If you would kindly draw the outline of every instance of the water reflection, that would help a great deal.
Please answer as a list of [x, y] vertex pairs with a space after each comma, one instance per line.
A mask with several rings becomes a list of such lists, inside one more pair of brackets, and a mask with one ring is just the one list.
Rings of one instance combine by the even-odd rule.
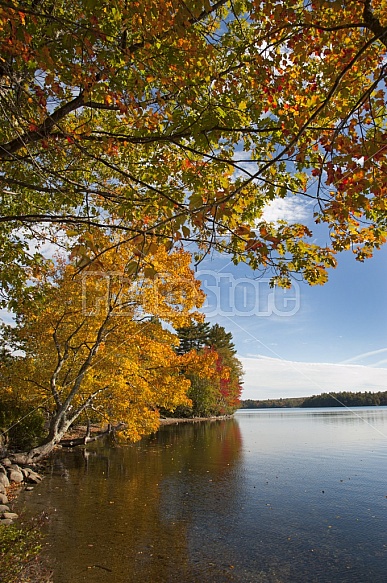
[[[49, 537], [52, 543], [48, 554], [56, 560], [55, 583], [89, 582], [139, 582], [192, 581], [192, 561], [190, 543], [190, 529], [195, 530], [196, 506], [205, 500], [207, 507], [215, 511], [217, 500], [222, 515], [230, 500], [237, 495], [241, 482], [232, 478], [240, 461], [241, 437], [238, 422], [232, 421], [166, 427], [155, 436], [133, 446], [116, 447], [106, 446], [90, 451], [64, 452], [55, 456], [50, 473], [40, 488], [33, 493], [29, 506], [29, 511], [47, 508], [52, 517], [49, 528]], [[199, 578], [202, 567], [198, 563], [196, 570]]]
[[356, 407], [352, 408], [346, 407], [334, 407], [330, 408], [323, 408], [319, 409], [315, 408], [299, 408], [269, 409], [251, 409], [239, 410], [236, 414], [236, 418], [248, 418], [256, 420], [262, 420], [266, 418], [273, 419], [302, 419], [304, 420], [311, 419], [323, 422], [340, 424], [343, 422], [353, 423], [357, 422], [361, 423], [374, 421], [379, 425], [387, 425], [387, 416], [383, 413], [387, 411], [387, 407]]
[[47, 552], [56, 562], [54, 583], [174, 583], [212, 583], [232, 581], [243, 583], [365, 582], [384, 583], [387, 564], [387, 544], [384, 531], [387, 507], [386, 479], [381, 470], [387, 459], [387, 441], [383, 436], [387, 420], [387, 409], [361, 411], [369, 423], [352, 420], [341, 410], [319, 412], [307, 410], [239, 412], [234, 420], [164, 427], [158, 434], [133, 446], [96, 445], [89, 449], [58, 453], [53, 459], [50, 473], [40, 486], [20, 498], [30, 513], [47, 507], [52, 517], [48, 527], [51, 544]]

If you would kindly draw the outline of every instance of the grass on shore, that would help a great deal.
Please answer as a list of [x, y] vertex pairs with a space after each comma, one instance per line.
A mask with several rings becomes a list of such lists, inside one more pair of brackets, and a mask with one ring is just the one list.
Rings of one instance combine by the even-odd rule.
[[0, 562], [1, 566], [0, 577], [0, 583], [52, 583], [52, 576], [40, 556], [42, 549], [43, 535], [40, 527], [43, 517], [38, 520], [27, 523], [13, 524], [5, 526], [0, 524]]

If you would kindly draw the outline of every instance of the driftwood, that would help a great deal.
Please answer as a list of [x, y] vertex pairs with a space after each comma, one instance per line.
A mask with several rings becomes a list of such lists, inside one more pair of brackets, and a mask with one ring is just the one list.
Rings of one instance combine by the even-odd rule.
[[106, 430], [101, 431], [97, 433], [91, 434], [90, 425], [87, 426], [86, 432], [84, 436], [75, 438], [65, 439], [62, 440], [58, 443], [63, 447], [75, 447], [81, 445], [85, 445], [92, 442], [96, 441], [108, 435], [110, 435], [124, 428], [125, 424], [124, 423], [120, 423], [114, 426], [109, 424]]

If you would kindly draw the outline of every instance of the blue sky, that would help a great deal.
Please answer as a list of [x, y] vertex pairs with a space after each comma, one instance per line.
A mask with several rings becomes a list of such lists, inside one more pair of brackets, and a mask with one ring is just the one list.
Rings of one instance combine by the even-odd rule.
[[[330, 271], [329, 282], [323, 286], [312, 287], [298, 281], [289, 291], [269, 289], [268, 278], [259, 279], [245, 264], [234, 266], [229, 257], [216, 254], [207, 257], [198, 267], [197, 275], [207, 296], [204, 312], [211, 323], [218, 323], [232, 333], [237, 351], [245, 372], [243, 398], [261, 399], [311, 395], [323, 392], [346, 390], [377, 391], [387, 389], [387, 246], [376, 252], [374, 257], [362, 264], [356, 261], [352, 253], [340, 253], [338, 268]], [[264, 217], [270, 220], [283, 219], [308, 223], [311, 214], [309, 204], [295, 198], [275, 201], [273, 208], [267, 210]], [[11, 322], [10, 314], [0, 310], [0, 317]], [[52, 248], [48, 243], [43, 250], [49, 256]]]
[[[234, 342], [245, 371], [243, 398], [261, 399], [311, 395], [323, 392], [346, 390], [375, 391], [387, 389], [387, 248], [382, 248], [373, 258], [363, 263], [357, 262], [351, 252], [340, 253], [338, 267], [330, 271], [329, 282], [323, 286], [311, 286], [297, 281], [291, 291], [270, 290], [267, 279], [257, 280], [256, 275], [245, 265], [234, 266], [227, 257], [212, 256], [200, 264], [197, 274], [208, 297], [203, 311], [211, 323], [217, 322], [233, 334]], [[273, 220], [277, 217], [300, 220], [305, 219], [305, 208], [298, 202], [294, 204], [278, 200], [277, 207], [266, 217]]]

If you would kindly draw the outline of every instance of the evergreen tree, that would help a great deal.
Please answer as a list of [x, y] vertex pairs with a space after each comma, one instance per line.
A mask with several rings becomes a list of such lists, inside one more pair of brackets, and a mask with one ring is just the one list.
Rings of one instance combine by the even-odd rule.
[[205, 346], [209, 346], [210, 323], [206, 322], [199, 322], [187, 327], [182, 327], [177, 330], [178, 336], [180, 340], [180, 344], [177, 350], [178, 354], [184, 354], [192, 350], [202, 350]]
[[177, 410], [176, 414], [183, 416], [203, 416], [232, 414], [240, 405], [241, 381], [243, 374], [241, 363], [236, 356], [235, 346], [232, 340], [232, 334], [216, 323], [212, 326], [207, 322], [202, 323], [194, 323], [190, 326], [178, 329], [178, 336], [180, 340], [180, 344], [177, 350], [180, 355], [193, 350], [200, 352], [209, 351], [216, 356], [212, 378], [204, 379], [195, 374], [186, 375], [192, 383], [188, 395], [192, 402], [191, 408], [184, 407]]

